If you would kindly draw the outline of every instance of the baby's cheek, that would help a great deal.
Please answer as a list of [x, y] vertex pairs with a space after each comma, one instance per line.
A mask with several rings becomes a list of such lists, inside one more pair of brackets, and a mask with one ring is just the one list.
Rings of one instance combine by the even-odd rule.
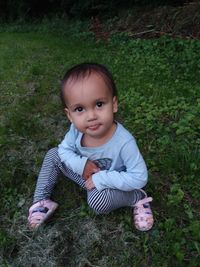
[[84, 132], [86, 129], [86, 127], [82, 120], [78, 120], [80, 121], [77, 121], [75, 125], [77, 129], [81, 132]]

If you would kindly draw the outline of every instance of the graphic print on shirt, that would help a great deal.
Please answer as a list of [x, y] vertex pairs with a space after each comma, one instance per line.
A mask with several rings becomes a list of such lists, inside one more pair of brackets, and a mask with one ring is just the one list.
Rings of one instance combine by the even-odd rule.
[[104, 158], [100, 159], [94, 160], [94, 162], [100, 170], [109, 170], [111, 166], [112, 162], [112, 159], [108, 158]]

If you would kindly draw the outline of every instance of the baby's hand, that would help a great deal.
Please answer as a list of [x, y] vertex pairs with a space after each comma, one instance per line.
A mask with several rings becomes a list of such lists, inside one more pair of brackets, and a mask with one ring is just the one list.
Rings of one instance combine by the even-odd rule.
[[100, 170], [95, 163], [90, 160], [87, 160], [83, 173], [83, 178], [86, 180], [88, 180], [91, 176], [93, 174], [99, 171], [100, 171]]
[[92, 177], [90, 177], [86, 180], [85, 185], [88, 191], [89, 190], [93, 190], [91, 189], [95, 188], [95, 186], [92, 180]]

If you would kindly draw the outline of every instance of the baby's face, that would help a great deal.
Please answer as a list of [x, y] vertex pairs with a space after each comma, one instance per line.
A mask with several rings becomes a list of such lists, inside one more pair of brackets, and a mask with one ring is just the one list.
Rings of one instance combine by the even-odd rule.
[[92, 73], [91, 75], [85, 78], [77, 80], [72, 80], [66, 83], [64, 89], [64, 96], [67, 106], [65, 110], [66, 114], [69, 119], [75, 126], [79, 131], [90, 137], [95, 138], [106, 139], [111, 133], [115, 124], [114, 121], [114, 113], [117, 112], [118, 106], [116, 97], [113, 97], [110, 89], [105, 82], [103, 78], [99, 75]]

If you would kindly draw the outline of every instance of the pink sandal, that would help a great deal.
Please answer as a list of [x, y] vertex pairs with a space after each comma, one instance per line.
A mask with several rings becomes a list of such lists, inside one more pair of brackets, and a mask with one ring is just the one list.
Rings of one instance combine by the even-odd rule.
[[49, 199], [47, 200], [42, 200], [32, 205], [29, 210], [28, 222], [30, 227], [32, 228], [36, 228], [38, 227], [50, 218], [50, 217], [55, 211], [58, 207], [58, 204]]
[[[152, 211], [149, 202], [153, 201], [152, 197], [148, 197], [146, 196], [145, 198], [137, 202], [134, 206], [133, 214], [134, 216], [134, 221], [136, 229], [140, 230], [141, 231], [147, 231], [151, 229], [153, 225], [154, 221]], [[142, 192], [146, 194], [143, 190], [141, 190]]]

